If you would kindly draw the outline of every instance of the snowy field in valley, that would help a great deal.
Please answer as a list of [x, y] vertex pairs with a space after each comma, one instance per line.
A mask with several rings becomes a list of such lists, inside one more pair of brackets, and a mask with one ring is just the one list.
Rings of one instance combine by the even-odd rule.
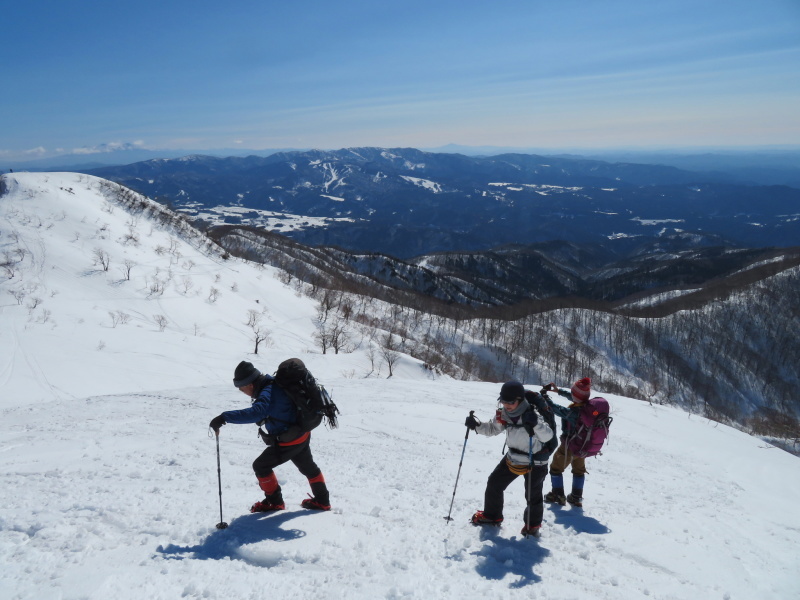
[[[609, 395], [614, 421], [604, 455], [589, 460], [584, 510], [548, 505], [541, 539], [522, 538], [523, 491], [521, 478], [507, 491], [505, 521], [500, 528], [475, 528], [467, 520], [481, 506], [486, 478], [502, 456], [503, 440], [469, 434], [450, 524], [446, 521], [464, 443], [464, 418], [471, 409], [484, 420], [493, 414], [500, 385], [434, 378], [416, 361], [403, 356], [389, 380], [385, 366], [374, 372], [365, 352], [322, 356], [313, 340], [316, 303], [275, 279], [273, 270], [208, 256], [143, 216], [136, 218], [101, 197], [97, 179], [70, 174], [15, 174], [4, 178], [9, 193], [0, 198], [0, 250], [14, 259], [13, 276], [0, 282], [0, 407], [5, 433], [0, 444], [0, 599], [19, 599], [262, 598], [274, 595], [303, 598], [423, 598], [664, 599], [783, 600], [800, 597], [800, 513], [793, 507], [800, 494], [800, 459], [741, 432], [668, 407]], [[263, 447], [252, 425], [226, 425], [220, 436], [224, 531], [214, 527], [220, 521], [216, 445], [206, 426], [221, 411], [247, 406], [247, 399], [230, 384], [235, 364], [247, 359], [269, 373], [288, 356], [299, 356], [328, 388], [342, 411], [338, 430], [315, 429], [311, 449], [329, 484], [333, 510], [322, 514], [300, 509], [309, 485], [291, 464], [276, 468], [288, 509], [272, 514], [248, 514], [249, 507], [261, 494], [250, 466]], [[254, 310], [272, 336], [255, 356], [247, 319]], [[107, 271], [92, 261], [99, 249], [112, 259]], [[119, 271], [124, 259], [135, 263], [128, 280]], [[160, 294], [152, 292], [154, 280], [165, 283]], [[135, 227], [138, 243], [125, 237]]]

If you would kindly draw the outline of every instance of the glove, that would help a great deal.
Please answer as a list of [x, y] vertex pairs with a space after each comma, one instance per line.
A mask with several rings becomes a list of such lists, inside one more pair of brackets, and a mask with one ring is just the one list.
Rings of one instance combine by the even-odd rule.
[[550, 383], [541, 388], [541, 393], [543, 394], [548, 392], [549, 391], [557, 391], [557, 387], [554, 383]]
[[465, 426], [471, 430], [474, 432], [479, 424], [479, 421], [475, 418], [473, 414], [471, 414], [466, 418], [465, 422]]
[[209, 427], [213, 429], [218, 436], [220, 427], [226, 424], [226, 421], [223, 415], [220, 415], [211, 420]]
[[531, 409], [523, 413], [522, 419], [522, 423], [528, 434], [531, 438], [534, 434], [534, 428], [538, 422], [538, 416], [535, 410]]
[[536, 407], [539, 411], [543, 411], [545, 409], [546, 405], [545, 401], [543, 397], [540, 393], [531, 391], [526, 391], [525, 397], [530, 405]]
[[522, 420], [523, 424], [528, 425], [532, 427], [536, 426], [538, 422], [538, 416], [535, 410], [531, 409], [523, 413]]

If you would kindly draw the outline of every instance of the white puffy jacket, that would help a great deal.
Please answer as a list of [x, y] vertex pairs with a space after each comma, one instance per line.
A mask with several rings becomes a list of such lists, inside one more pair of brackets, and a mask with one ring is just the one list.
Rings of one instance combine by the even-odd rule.
[[[477, 433], [487, 436], [495, 436], [505, 431], [508, 450], [506, 455], [512, 464], [522, 466], [530, 465], [530, 438], [526, 429], [522, 424], [522, 417], [516, 417], [516, 424], [504, 408], [499, 410], [491, 420], [481, 423], [476, 429]], [[533, 454], [542, 449], [544, 443], [550, 440], [555, 433], [540, 415], [538, 422], [533, 429]], [[534, 465], [546, 465], [548, 461], [534, 461]], [[530, 410], [534, 410], [531, 406]]]

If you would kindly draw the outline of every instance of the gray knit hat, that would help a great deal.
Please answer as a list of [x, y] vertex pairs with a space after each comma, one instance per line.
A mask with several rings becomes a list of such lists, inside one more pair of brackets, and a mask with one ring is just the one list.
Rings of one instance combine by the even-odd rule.
[[259, 370], [254, 367], [251, 362], [241, 361], [235, 370], [233, 381], [235, 387], [240, 388], [254, 382], [261, 374]]

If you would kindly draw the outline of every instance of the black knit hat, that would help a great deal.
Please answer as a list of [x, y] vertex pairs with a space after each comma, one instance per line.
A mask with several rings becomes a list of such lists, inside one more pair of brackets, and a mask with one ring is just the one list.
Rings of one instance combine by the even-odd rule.
[[233, 381], [235, 387], [240, 388], [254, 382], [261, 374], [250, 362], [241, 361], [235, 370]]
[[522, 384], [517, 381], [510, 381], [503, 384], [500, 394], [500, 399], [505, 400], [523, 400], [525, 396], [525, 390]]

